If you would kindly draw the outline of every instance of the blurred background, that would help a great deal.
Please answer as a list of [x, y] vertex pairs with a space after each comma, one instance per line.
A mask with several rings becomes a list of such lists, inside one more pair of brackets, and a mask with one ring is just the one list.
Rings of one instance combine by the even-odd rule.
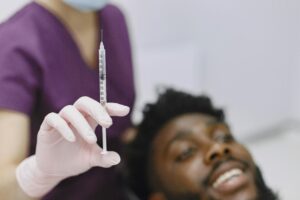
[[[248, 146], [262, 169], [269, 184], [280, 193], [282, 199], [293, 200], [299, 200], [298, 184], [300, 163], [300, 0], [246, 0], [242, 1], [234, 0], [191, 0], [187, 1], [175, 0], [154, 0], [150, 1], [130, 0], [111, 0], [124, 11], [129, 25], [134, 56], [137, 97], [133, 120], [137, 122], [141, 119], [141, 111], [145, 102], [154, 101], [157, 95], [156, 91], [161, 86], [171, 86], [194, 93], [203, 93], [212, 97], [216, 105], [224, 108], [235, 136]], [[0, 23], [29, 1], [29, 0], [0, 1]]]

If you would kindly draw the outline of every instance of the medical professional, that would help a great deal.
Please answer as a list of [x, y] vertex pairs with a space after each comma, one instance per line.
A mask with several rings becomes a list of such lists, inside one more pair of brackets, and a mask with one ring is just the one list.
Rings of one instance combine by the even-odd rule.
[[[98, 199], [109, 200], [122, 200], [124, 196], [118, 172], [114, 166], [120, 162], [120, 152], [121, 148], [120, 135], [130, 124], [130, 119], [128, 113], [134, 102], [134, 91], [131, 52], [126, 24], [124, 17], [120, 10], [114, 6], [107, 4], [106, 0], [37, 0], [29, 3], [0, 26], [0, 198], [7, 200], [16, 199], [20, 200], [32, 198], [58, 200], [88, 200]], [[101, 28], [102, 29], [107, 58], [107, 85], [108, 101], [117, 103], [107, 103], [106, 107], [99, 103], [98, 52]], [[108, 153], [103, 154], [101, 147], [101, 130], [98, 125], [108, 128]]]

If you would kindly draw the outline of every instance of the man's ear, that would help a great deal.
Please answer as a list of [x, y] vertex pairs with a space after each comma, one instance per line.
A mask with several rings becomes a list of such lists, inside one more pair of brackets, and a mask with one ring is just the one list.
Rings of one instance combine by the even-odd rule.
[[167, 200], [164, 194], [160, 192], [156, 192], [152, 194], [151, 194], [149, 198], [147, 199], [150, 200]]

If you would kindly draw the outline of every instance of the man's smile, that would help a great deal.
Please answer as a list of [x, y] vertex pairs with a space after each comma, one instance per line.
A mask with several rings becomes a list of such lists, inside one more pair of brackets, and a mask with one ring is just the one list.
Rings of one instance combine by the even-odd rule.
[[224, 161], [215, 168], [209, 177], [209, 186], [212, 187], [212, 190], [217, 193], [224, 194], [229, 194], [233, 193], [242, 187], [248, 182], [251, 180], [249, 180], [249, 176], [250, 175], [246, 174], [247, 169], [247, 165], [241, 162], [237, 161]]

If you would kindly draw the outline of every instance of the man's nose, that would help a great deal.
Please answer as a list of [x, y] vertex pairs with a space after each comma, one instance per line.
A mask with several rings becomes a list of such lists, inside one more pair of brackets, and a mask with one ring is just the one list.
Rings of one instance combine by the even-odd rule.
[[230, 155], [231, 151], [228, 145], [223, 143], [213, 143], [209, 148], [204, 158], [204, 161], [207, 165], [222, 159], [227, 156]]

